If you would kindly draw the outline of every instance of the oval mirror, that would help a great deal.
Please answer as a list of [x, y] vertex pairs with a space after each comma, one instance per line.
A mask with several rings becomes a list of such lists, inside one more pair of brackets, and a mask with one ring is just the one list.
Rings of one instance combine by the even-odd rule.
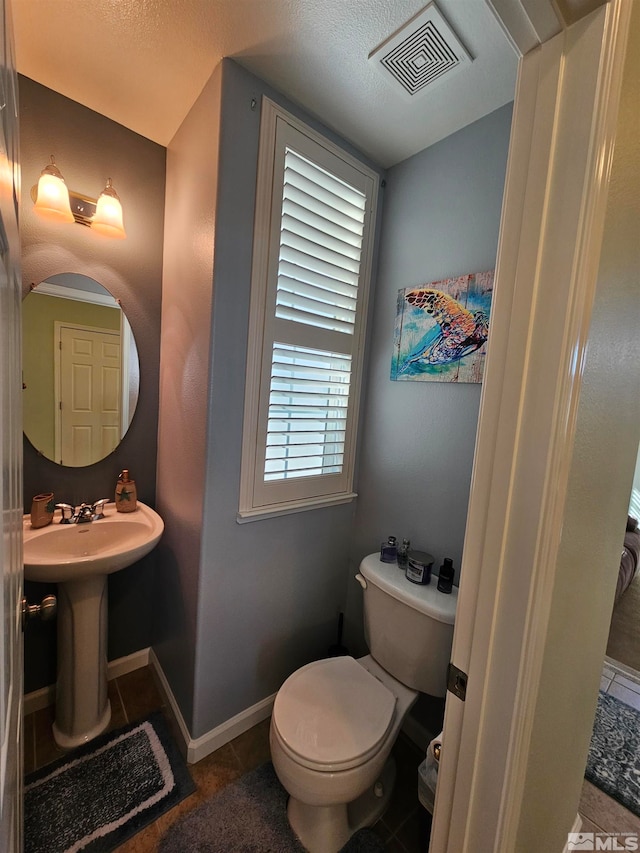
[[137, 350], [129, 322], [117, 301], [102, 285], [85, 275], [66, 273], [52, 276], [33, 288], [23, 301], [23, 427], [26, 436], [36, 450], [47, 458], [64, 466], [77, 467], [91, 465], [113, 452], [129, 428], [137, 403], [139, 387], [139, 363]]

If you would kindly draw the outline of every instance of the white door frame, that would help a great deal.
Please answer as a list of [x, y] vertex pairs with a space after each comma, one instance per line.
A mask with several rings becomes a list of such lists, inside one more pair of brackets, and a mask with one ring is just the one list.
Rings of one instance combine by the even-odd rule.
[[492, 332], [485, 373], [465, 543], [452, 661], [469, 675], [466, 703], [450, 695], [446, 704], [444, 741], [430, 853], [485, 853], [516, 850], [529, 745], [545, 647], [584, 356], [598, 267], [630, 9], [625, 0], [614, 0], [524, 56], [520, 66], [507, 173], [492, 315]]
[[2, 621], [0, 641], [0, 850], [17, 853], [23, 849], [23, 816], [22, 801], [23, 779], [22, 721], [23, 695], [23, 644], [21, 628], [21, 608], [23, 579], [22, 538], [23, 491], [22, 476], [21, 325], [21, 282], [20, 259], [21, 252], [17, 203], [20, 192], [17, 86], [10, 1], [0, 0], [0, 147], [4, 155], [0, 158], [0, 507], [0, 609]]

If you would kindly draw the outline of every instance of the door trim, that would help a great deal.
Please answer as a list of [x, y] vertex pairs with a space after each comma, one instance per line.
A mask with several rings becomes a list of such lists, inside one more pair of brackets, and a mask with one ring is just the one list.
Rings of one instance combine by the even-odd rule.
[[470, 675], [466, 703], [449, 696], [446, 707], [444, 740], [431, 845], [431, 853], [515, 850], [531, 732], [545, 646], [582, 370], [598, 267], [630, 10], [623, 0], [614, 0], [524, 57], [520, 65], [504, 200], [489, 351], [487, 358], [466, 535], [452, 661]]

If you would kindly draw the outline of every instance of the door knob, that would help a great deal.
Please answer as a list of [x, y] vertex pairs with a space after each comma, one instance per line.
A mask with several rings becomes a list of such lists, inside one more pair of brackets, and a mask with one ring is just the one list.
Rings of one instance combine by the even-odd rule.
[[28, 621], [38, 617], [43, 621], [48, 621], [56, 617], [57, 609], [57, 598], [53, 595], [47, 595], [42, 600], [40, 604], [28, 604], [26, 597], [22, 597], [22, 626], [23, 630]]

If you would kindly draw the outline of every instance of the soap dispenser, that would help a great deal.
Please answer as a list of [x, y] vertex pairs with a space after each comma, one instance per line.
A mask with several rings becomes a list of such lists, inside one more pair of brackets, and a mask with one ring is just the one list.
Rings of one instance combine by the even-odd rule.
[[131, 512], [136, 510], [137, 506], [137, 495], [135, 482], [129, 478], [129, 469], [123, 469], [119, 476], [115, 492], [115, 500], [117, 512]]

